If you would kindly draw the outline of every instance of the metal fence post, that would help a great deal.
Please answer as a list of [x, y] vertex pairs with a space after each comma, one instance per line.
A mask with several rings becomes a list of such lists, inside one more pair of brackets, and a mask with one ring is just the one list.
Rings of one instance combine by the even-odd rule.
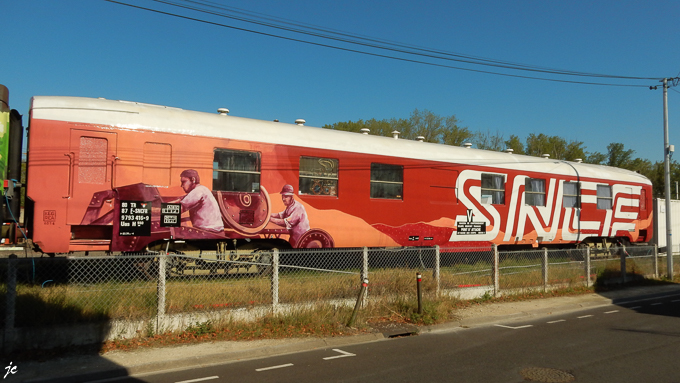
[[439, 245], [435, 245], [435, 260], [434, 265], [433, 276], [435, 280], [436, 285], [435, 290], [436, 288], [435, 293], [437, 297], [440, 297], [440, 249]]
[[279, 302], [279, 253], [278, 249], [273, 249], [272, 266], [271, 292], [272, 294], [272, 309], [273, 313], [277, 313]]
[[[368, 268], [369, 264], [368, 255], [368, 248], [364, 246], [363, 251], [362, 273], [361, 279], [362, 281], [367, 280], [368, 280]], [[368, 288], [366, 288], [366, 290], [363, 296], [362, 301], [362, 305], [366, 306], [366, 303], [368, 295]]]
[[626, 284], [626, 255], [625, 244], [624, 246], [623, 244], [621, 249], [619, 249], [620, 254], [620, 258], [621, 276], [622, 283]]
[[653, 259], [654, 271], [654, 277], [657, 278], [659, 277], [658, 266], [658, 248], [656, 244], [654, 244], [654, 255]]
[[422, 315], [423, 311], [422, 302], [422, 292], [421, 288], [422, 276], [420, 272], [417, 272], [416, 275], [417, 298], [418, 315]]
[[592, 287], [591, 274], [590, 275], [591, 268], [590, 246], [589, 248], [589, 246], [584, 250], [586, 251], [585, 258], [585, 273], [586, 287]]
[[166, 267], [167, 253], [165, 253], [158, 256], [158, 268], [157, 291], [157, 311], [158, 323], [159, 325], [160, 318], [165, 315], [166, 288]]
[[14, 348], [14, 327], [16, 304], [16, 296], [17, 258], [16, 254], [11, 254], [8, 258], [7, 283], [6, 303], [5, 324], [3, 341], [3, 349], [6, 353], [10, 351]]
[[493, 243], [493, 254], [494, 252], [492, 271], [493, 275], [494, 293], [494, 297], [498, 296], [500, 292], [499, 273], [499, 254], [497, 245]]
[[547, 291], [548, 287], [548, 249], [544, 247], [542, 264], [543, 283], [544, 291]]

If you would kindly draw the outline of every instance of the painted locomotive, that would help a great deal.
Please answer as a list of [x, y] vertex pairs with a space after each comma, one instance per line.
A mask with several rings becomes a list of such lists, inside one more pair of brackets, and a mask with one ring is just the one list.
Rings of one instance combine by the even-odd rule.
[[27, 195], [28, 229], [34, 244], [45, 253], [84, 251], [136, 252], [171, 246], [209, 250], [358, 247], [431, 246], [558, 246], [594, 246], [606, 248], [618, 242], [637, 243], [650, 241], [652, 233], [651, 182], [640, 174], [610, 167], [316, 128], [302, 125], [256, 120], [131, 102], [69, 97], [34, 97], [31, 103], [29, 126]]

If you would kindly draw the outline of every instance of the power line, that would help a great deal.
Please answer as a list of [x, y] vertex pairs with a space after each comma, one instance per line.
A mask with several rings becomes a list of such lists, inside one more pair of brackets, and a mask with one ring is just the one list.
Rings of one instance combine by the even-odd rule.
[[[135, 5], [113, 0], [103, 0], [108, 2], [129, 7], [206, 24], [217, 26], [265, 36], [343, 51], [407, 62], [415, 63], [438, 67], [509, 77], [575, 84], [608, 86], [627, 87], [647, 87], [647, 85], [631, 84], [621, 84], [568, 80], [520, 75], [454, 66], [401, 57], [393, 56], [343, 47], [274, 34], [220, 23], [159, 10]], [[613, 79], [659, 80], [659, 78], [634, 77], [626, 76], [600, 75], [581, 72], [575, 72], [555, 70], [548, 70], [530, 69], [508, 65], [508, 66], [487, 64], [471, 61], [452, 59], [394, 49], [357, 42], [347, 41], [338, 38], [326, 37], [338, 41], [351, 43], [365, 46], [432, 58], [449, 60], [478, 65], [490, 65], [506, 69], [525, 70], [550, 74], [601, 77]], [[169, 1], [158, 0], [153, 1], [169, 4]], [[325, 37], [321, 35], [316, 37]]]
[[[388, 41], [315, 26], [285, 21], [280, 21], [286, 19], [277, 19], [270, 16], [246, 11], [241, 9], [223, 6], [211, 1], [179, 0], [184, 2], [206, 6], [239, 14], [254, 15], [259, 18], [281, 24], [295, 26], [293, 28], [246, 18], [238, 16], [232, 16], [191, 6], [181, 5], [177, 1], [165, 0], [150, 0], [156, 2], [227, 18], [278, 29], [343, 42], [416, 55], [479, 65], [493, 66], [508, 69], [522, 70], [555, 74], [594, 77], [643, 80], [657, 80], [661, 78], [610, 75], [557, 69], [472, 56], [449, 52]], [[415, 50], [416, 52], [412, 52], [394, 48], [390, 48], [390, 46]], [[459, 59], [431, 55], [433, 54], [455, 57]], [[372, 43], [388, 44], [388, 46], [380, 46]], [[311, 32], [305, 30], [319, 31], [325, 33]], [[426, 52], [425, 54], [417, 52]], [[371, 42], [370, 44], [363, 41]], [[332, 36], [337, 35], [342, 37]]]

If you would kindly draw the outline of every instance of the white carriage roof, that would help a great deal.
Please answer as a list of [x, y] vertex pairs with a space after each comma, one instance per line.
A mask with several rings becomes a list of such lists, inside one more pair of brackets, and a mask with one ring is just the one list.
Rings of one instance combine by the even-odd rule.
[[637, 173], [619, 168], [528, 156], [386, 137], [325, 129], [315, 127], [192, 111], [168, 107], [132, 102], [90, 98], [39, 96], [32, 98], [31, 113], [33, 119], [65, 121], [115, 127], [120, 129], [171, 133], [184, 135], [223, 138], [367, 154], [400, 157], [449, 163], [474, 165], [521, 171], [551, 173], [565, 175], [595, 178], [645, 184], [652, 184], [647, 178]]

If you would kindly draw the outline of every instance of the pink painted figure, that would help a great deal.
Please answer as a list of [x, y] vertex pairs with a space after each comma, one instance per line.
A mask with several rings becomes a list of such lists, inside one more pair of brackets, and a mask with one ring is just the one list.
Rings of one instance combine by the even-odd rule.
[[183, 171], [180, 175], [181, 186], [187, 194], [179, 200], [182, 206], [183, 211], [189, 211], [191, 222], [194, 227], [213, 232], [224, 233], [224, 227], [219, 207], [217, 202], [210, 189], [200, 184], [200, 179], [197, 171], [192, 169], [188, 169]]
[[290, 185], [284, 185], [281, 192], [281, 197], [286, 208], [283, 212], [277, 213], [271, 215], [271, 221], [277, 225], [285, 227], [290, 232], [290, 239], [289, 241], [293, 247], [296, 247], [298, 241], [301, 236], [310, 229], [309, 222], [304, 205], [294, 200], [294, 188]]

